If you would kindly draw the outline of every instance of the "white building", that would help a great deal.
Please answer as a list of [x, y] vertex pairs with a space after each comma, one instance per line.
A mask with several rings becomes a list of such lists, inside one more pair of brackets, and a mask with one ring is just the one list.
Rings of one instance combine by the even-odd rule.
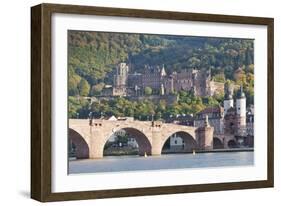
[[181, 137], [177, 136], [176, 132], [175, 135], [174, 133], [171, 137], [170, 135], [170, 148], [171, 150], [178, 149], [182, 149], [184, 148], [184, 144], [185, 144], [183, 139]]

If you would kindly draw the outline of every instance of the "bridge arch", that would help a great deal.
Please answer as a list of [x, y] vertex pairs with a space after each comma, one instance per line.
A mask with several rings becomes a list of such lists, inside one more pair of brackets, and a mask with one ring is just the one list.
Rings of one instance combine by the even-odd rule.
[[237, 143], [234, 139], [230, 139], [232, 140], [229, 140], [227, 144], [229, 148], [237, 148]]
[[104, 151], [105, 144], [114, 133], [120, 130], [123, 130], [128, 134], [135, 139], [138, 145], [139, 155], [144, 156], [142, 155], [148, 154], [146, 155], [151, 155], [152, 147], [151, 141], [150, 140], [143, 132], [136, 128], [130, 127], [119, 127], [115, 129], [114, 128], [111, 132], [111, 133], [106, 135], [102, 146], [102, 147]]
[[69, 128], [68, 132], [68, 136], [69, 144], [74, 144], [75, 148], [75, 155], [77, 159], [80, 159], [89, 158], [89, 152], [90, 152], [88, 143], [85, 140], [82, 136], [82, 135], [78, 133], [78, 132], [73, 129]]
[[223, 141], [219, 138], [218, 137], [214, 137], [213, 140], [213, 149], [223, 149], [224, 147]]
[[197, 143], [195, 137], [193, 136], [189, 133], [185, 131], [177, 131], [170, 133], [166, 135], [165, 136], [162, 140], [161, 147], [161, 152], [162, 152], [164, 145], [169, 139], [170, 137], [176, 134], [176, 136], [180, 137], [183, 141], [184, 145], [183, 146], [183, 152], [191, 152], [195, 149], [197, 148]]

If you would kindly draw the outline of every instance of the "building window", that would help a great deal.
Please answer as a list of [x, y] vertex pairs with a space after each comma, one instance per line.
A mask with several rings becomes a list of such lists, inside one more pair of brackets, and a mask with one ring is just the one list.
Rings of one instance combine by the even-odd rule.
[[177, 144], [177, 140], [175, 140], [175, 144]]

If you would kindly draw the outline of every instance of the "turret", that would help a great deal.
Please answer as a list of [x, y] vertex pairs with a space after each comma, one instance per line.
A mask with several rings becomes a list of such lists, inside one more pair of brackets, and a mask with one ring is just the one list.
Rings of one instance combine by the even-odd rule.
[[233, 85], [231, 83], [227, 82], [226, 82], [224, 86], [225, 87], [224, 90], [225, 90], [224, 93], [225, 91], [224, 100], [224, 115], [226, 115], [228, 109], [229, 109], [234, 106], [233, 95]]
[[166, 76], [167, 75], [164, 67], [164, 63], [161, 70], [161, 74], [160, 72], [161, 76]]
[[123, 63], [118, 64], [117, 69], [117, 75], [121, 75], [124, 76], [128, 75], [129, 69], [128, 65], [126, 63], [122, 62]]
[[239, 91], [237, 92], [236, 105], [236, 112], [238, 119], [240, 123], [240, 126], [246, 126], [246, 100], [245, 93], [243, 91], [243, 87], [241, 84]]
[[113, 96], [126, 96], [126, 88], [128, 80], [128, 76], [129, 68], [127, 64], [125, 63], [121, 63], [117, 65], [116, 70], [116, 74], [114, 76]]

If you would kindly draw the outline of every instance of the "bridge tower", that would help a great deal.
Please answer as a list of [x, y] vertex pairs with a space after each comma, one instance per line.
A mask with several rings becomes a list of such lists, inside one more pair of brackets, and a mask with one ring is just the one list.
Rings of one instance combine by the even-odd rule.
[[237, 127], [245, 127], [246, 125], [246, 100], [245, 93], [243, 91], [243, 87], [241, 84], [240, 89], [237, 94], [236, 105], [237, 122]]
[[208, 115], [206, 115], [206, 120], [205, 118], [204, 126], [203, 127], [199, 127], [196, 131], [196, 141], [198, 145], [198, 149], [203, 150], [209, 150], [213, 149], [213, 138], [214, 128], [209, 125], [208, 119]]
[[234, 107], [233, 94], [233, 85], [231, 85], [231, 83], [226, 82], [224, 86], [225, 89], [224, 94], [225, 92], [224, 99], [224, 116], [225, 116], [228, 110], [229, 109], [233, 107]]

